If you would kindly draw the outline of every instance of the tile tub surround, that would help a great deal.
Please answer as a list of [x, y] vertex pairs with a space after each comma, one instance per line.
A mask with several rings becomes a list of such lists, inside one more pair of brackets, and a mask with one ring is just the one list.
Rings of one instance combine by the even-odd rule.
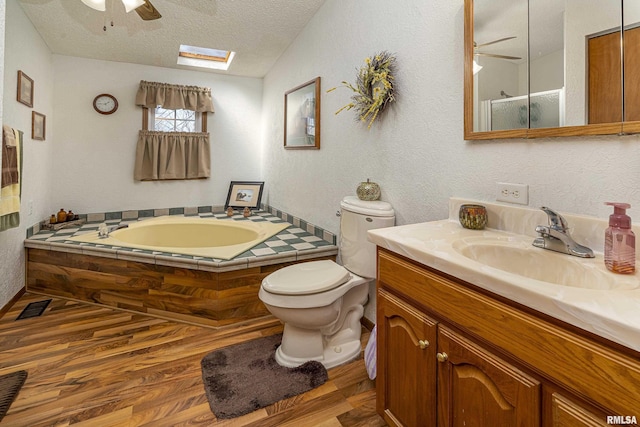
[[[265, 210], [256, 211], [249, 218], [244, 218], [241, 211], [229, 218], [225, 213], [214, 213], [211, 206], [197, 208], [180, 208], [117, 212], [82, 215], [88, 222], [80, 226], [53, 231], [43, 230], [37, 225], [28, 230], [28, 237], [25, 241], [25, 247], [44, 249], [106, 257], [136, 260], [142, 262], [170, 265], [181, 265], [208, 271], [220, 271], [246, 268], [254, 264], [277, 263], [283, 258], [297, 260], [313, 258], [315, 254], [322, 256], [337, 255], [336, 236], [311, 224], [270, 207]], [[111, 226], [139, 221], [163, 215], [175, 215], [189, 217], [197, 216], [216, 220], [289, 222], [291, 226], [260, 244], [230, 260], [225, 260], [158, 251], [144, 250], [103, 244], [85, 243], [68, 240], [69, 237], [97, 231], [100, 224], [105, 223]]]
[[[68, 241], [68, 236], [96, 230], [104, 218], [99, 218], [98, 222], [90, 222], [78, 228], [63, 229], [56, 232], [41, 231], [26, 239], [27, 263], [26, 286], [29, 291], [69, 298], [185, 321], [217, 327], [270, 315], [258, 298], [258, 292], [262, 279], [272, 272], [285, 266], [313, 259], [334, 259], [339, 249], [334, 244], [309, 232], [310, 226], [304, 223], [306, 230], [293, 224], [283, 231], [235, 258], [227, 261], [211, 258]], [[225, 221], [284, 221], [281, 217], [265, 211], [259, 211], [247, 219], [240, 213], [230, 218], [223, 214], [214, 214], [210, 211], [197, 213], [201, 217]], [[118, 215], [114, 218], [104, 220], [110, 225], [142, 220], [154, 215], [137, 216]], [[316, 233], [331, 237], [331, 233], [310, 229]]]
[[[456, 239], [476, 236], [495, 237], [506, 237], [533, 241], [535, 226], [548, 223], [546, 214], [536, 209], [515, 207], [492, 203], [452, 198], [449, 204], [449, 219], [368, 231], [369, 240], [378, 245], [426, 266], [450, 275], [596, 335], [621, 345], [636, 352], [640, 351], [640, 287], [624, 290], [598, 290], [556, 285], [527, 278], [495, 269], [465, 257], [454, 250], [452, 244]], [[640, 282], [640, 274], [630, 275], [619, 275], [606, 271], [602, 254], [604, 230], [608, 220], [561, 213], [568, 222], [575, 240], [592, 248], [597, 258], [588, 261], [596, 268], [618, 280]], [[463, 228], [458, 222], [458, 209], [462, 203], [474, 203], [486, 205], [488, 213], [488, 224], [486, 230], [471, 230]]]

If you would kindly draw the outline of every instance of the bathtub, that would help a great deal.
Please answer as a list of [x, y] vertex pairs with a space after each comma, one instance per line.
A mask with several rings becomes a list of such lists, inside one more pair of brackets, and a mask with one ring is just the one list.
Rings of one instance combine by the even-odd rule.
[[291, 225], [285, 222], [220, 220], [211, 218], [172, 216], [164, 216], [131, 223], [127, 227], [113, 231], [105, 238], [100, 238], [97, 231], [71, 237], [67, 240], [121, 247], [182, 254], [228, 260], [233, 258], [268, 239]]

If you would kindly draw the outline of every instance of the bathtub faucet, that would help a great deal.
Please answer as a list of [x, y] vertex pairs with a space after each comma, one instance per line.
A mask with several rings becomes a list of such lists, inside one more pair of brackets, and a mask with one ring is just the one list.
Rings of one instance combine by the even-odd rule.
[[111, 226], [107, 226], [107, 224], [105, 223], [101, 223], [98, 230], [98, 235], [101, 239], [109, 237], [109, 234], [113, 231], [124, 228], [128, 228], [129, 224], [119, 224]]

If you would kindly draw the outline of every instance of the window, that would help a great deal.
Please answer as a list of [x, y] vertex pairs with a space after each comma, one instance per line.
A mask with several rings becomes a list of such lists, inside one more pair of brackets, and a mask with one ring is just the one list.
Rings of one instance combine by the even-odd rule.
[[223, 70], [228, 70], [229, 67], [235, 55], [235, 52], [224, 50], [184, 45], [180, 45], [178, 55], [177, 64], [187, 66]]
[[191, 110], [175, 109], [167, 109], [160, 107], [148, 108], [143, 109], [143, 129], [148, 130], [164, 132], [207, 132], [207, 118], [206, 113], [195, 112]]
[[158, 106], [155, 110], [151, 110], [152, 118], [151, 123], [153, 123], [154, 130], [168, 132], [196, 132], [196, 129], [200, 129], [197, 125], [200, 120], [197, 120], [200, 115], [193, 111], [180, 109], [176, 110], [166, 109]]

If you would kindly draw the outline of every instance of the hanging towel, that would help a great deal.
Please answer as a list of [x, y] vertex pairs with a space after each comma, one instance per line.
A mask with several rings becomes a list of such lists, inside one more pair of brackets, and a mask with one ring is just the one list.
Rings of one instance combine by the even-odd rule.
[[0, 182], [0, 231], [18, 227], [20, 223], [20, 210], [22, 159], [22, 148], [23, 132], [14, 129], [10, 129], [14, 136], [15, 146], [8, 146], [7, 141], [6, 133], [3, 125], [2, 152], [1, 177]]
[[364, 355], [365, 366], [369, 377], [372, 380], [376, 378], [377, 370], [377, 357], [376, 353], [377, 349], [377, 325], [375, 325], [370, 335], [369, 339], [365, 348]]
[[16, 140], [15, 136], [14, 129], [6, 125], [3, 125], [3, 136], [5, 143], [8, 147], [15, 147], [16, 145]]
[[[3, 188], [7, 186], [19, 183], [18, 148], [14, 145], [12, 146], [7, 143], [8, 140], [7, 133], [3, 128], [2, 158], [1, 169], [1, 187]], [[12, 128], [10, 132], [13, 136], [12, 138], [15, 144], [15, 136]]]

